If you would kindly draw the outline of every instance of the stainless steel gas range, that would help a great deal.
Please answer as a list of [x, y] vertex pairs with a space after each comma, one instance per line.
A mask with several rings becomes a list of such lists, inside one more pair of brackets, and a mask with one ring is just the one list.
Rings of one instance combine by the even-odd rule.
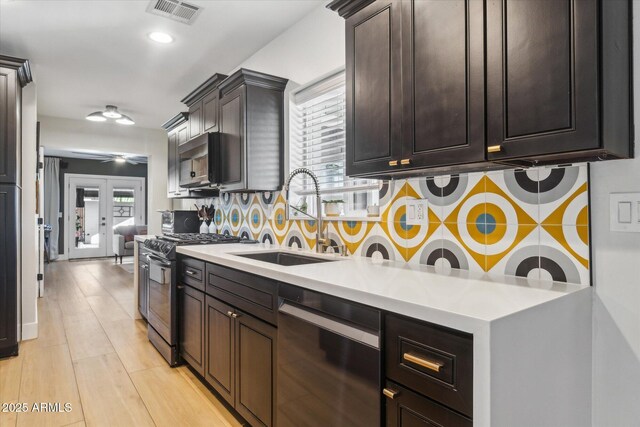
[[153, 239], [147, 239], [144, 243], [145, 249], [149, 252], [147, 256], [149, 267], [147, 287], [148, 287], [148, 310], [147, 315], [148, 325], [148, 338], [172, 367], [178, 364], [178, 353], [177, 344], [179, 339], [177, 323], [178, 319], [178, 287], [176, 275], [177, 265], [176, 247], [182, 245], [238, 243], [257, 243], [254, 241], [232, 236], [217, 234], [168, 233]]

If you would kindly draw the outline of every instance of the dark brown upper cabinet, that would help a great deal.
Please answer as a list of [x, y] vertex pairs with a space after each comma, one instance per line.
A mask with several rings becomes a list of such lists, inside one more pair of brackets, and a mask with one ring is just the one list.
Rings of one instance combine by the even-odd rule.
[[633, 139], [630, 29], [631, 25], [631, 5], [629, 1], [581, 0], [543, 0], [539, 1], [497, 0], [476, 1], [470, 0], [334, 0], [327, 6], [346, 18], [347, 143], [347, 175], [383, 177], [464, 169], [481, 169], [631, 157]]
[[189, 190], [179, 186], [179, 177], [180, 173], [179, 168], [180, 165], [178, 151], [178, 145], [185, 143], [188, 139], [188, 113], [179, 113], [161, 126], [168, 132], [168, 166], [167, 189], [167, 196], [170, 198], [189, 197]]
[[220, 116], [219, 129], [221, 133], [219, 156], [221, 191], [233, 192], [244, 191], [272, 191], [277, 189], [283, 184], [283, 154], [284, 126], [283, 122], [284, 90], [288, 80], [279, 77], [244, 69], [240, 69], [220, 84]]
[[202, 103], [202, 109], [203, 131], [206, 132], [214, 132], [218, 131], [219, 123], [219, 92], [216, 90], [203, 98]]
[[545, 162], [549, 161], [630, 156], [631, 122], [630, 39], [630, 2], [623, 1], [573, 0], [549, 0], [532, 2], [512, 0], [492, 0], [487, 2], [487, 145], [489, 160], [516, 159]]
[[21, 185], [21, 89], [32, 81], [29, 63], [27, 60], [0, 55], [0, 183]]
[[441, 1], [417, 1], [379, 0], [368, 5], [346, 19], [347, 136], [347, 175], [362, 176], [384, 172], [394, 173], [411, 169], [484, 161], [484, 10], [482, 2], [461, 0]]
[[402, 21], [403, 115], [402, 158], [399, 166], [406, 168], [421, 168], [484, 161], [484, 2], [463, 0], [431, 1], [414, 0], [402, 2]]
[[202, 101], [201, 101], [189, 106], [189, 115], [188, 130], [189, 138], [193, 138], [202, 135], [203, 131], [203, 116]]
[[350, 176], [368, 175], [391, 169], [401, 158], [402, 105], [401, 30], [401, 0], [379, 0], [360, 10], [346, 20], [346, 126], [347, 130], [346, 159], [346, 174]]
[[189, 109], [189, 122], [188, 129], [189, 139], [194, 138], [206, 132], [214, 132], [218, 131], [219, 114], [218, 101], [219, 96], [218, 91], [218, 86], [227, 76], [222, 74], [216, 73], [199, 86], [187, 96], [181, 100]]

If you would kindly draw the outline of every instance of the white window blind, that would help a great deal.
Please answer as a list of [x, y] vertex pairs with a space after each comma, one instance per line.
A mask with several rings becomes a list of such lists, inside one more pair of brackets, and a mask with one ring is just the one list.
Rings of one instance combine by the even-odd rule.
[[[346, 177], [345, 170], [346, 156], [345, 135], [345, 72], [341, 71], [312, 84], [292, 94], [290, 109], [290, 170], [300, 167], [305, 167], [313, 171], [318, 178], [322, 194], [332, 194], [337, 195], [351, 192], [372, 191], [379, 189], [379, 182], [375, 180], [351, 178]], [[297, 195], [308, 195], [313, 193], [313, 183], [304, 175], [292, 182], [291, 188]]]

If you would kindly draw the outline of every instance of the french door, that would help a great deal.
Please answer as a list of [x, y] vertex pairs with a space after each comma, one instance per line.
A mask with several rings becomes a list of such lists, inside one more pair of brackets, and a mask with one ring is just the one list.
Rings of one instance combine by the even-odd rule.
[[104, 257], [113, 255], [113, 244], [114, 234], [118, 233], [119, 229], [146, 224], [145, 215], [144, 178], [124, 177], [105, 177], [85, 175], [67, 174], [65, 178], [67, 181], [65, 197], [66, 201], [65, 223], [66, 245], [70, 259]]

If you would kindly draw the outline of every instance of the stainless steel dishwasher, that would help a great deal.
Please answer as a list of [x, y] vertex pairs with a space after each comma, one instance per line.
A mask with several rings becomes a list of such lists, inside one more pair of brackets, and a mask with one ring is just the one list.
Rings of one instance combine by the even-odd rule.
[[290, 285], [279, 284], [278, 338], [277, 413], [277, 423], [279, 427], [380, 426], [381, 414], [381, 352], [380, 348], [381, 312], [375, 309]]

